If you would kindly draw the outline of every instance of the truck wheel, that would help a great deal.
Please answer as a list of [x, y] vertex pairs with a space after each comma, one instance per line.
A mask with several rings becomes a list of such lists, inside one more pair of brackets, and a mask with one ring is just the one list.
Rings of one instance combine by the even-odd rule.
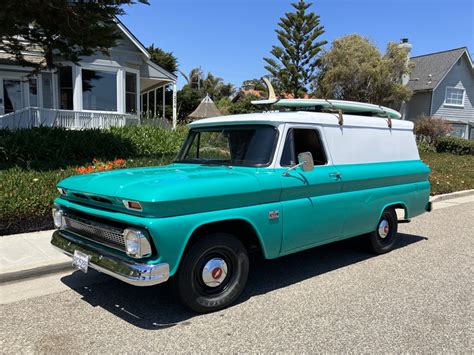
[[371, 251], [377, 254], [383, 254], [388, 252], [392, 250], [396, 242], [397, 236], [398, 223], [398, 219], [395, 210], [389, 206], [383, 213], [378, 223], [376, 230], [369, 234], [369, 244]]
[[246, 284], [249, 268], [249, 261], [247, 251], [241, 241], [231, 234], [219, 233], [205, 236], [193, 245], [184, 258], [177, 274], [176, 286], [179, 295], [183, 303], [193, 310], [200, 313], [212, 312], [229, 306], [240, 296]]

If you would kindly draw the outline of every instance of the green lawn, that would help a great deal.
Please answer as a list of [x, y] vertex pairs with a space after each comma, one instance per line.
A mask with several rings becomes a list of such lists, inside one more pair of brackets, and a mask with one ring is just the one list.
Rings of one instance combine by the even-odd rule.
[[448, 153], [422, 152], [420, 154], [422, 159], [431, 169], [430, 181], [431, 183], [431, 194], [435, 195], [464, 190], [474, 189], [474, 155], [455, 155]]

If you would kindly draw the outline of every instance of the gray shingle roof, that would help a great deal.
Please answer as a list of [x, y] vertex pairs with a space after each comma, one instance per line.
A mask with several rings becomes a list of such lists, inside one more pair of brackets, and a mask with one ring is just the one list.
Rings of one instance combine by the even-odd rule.
[[444, 77], [445, 75], [465, 51], [467, 51], [466, 47], [454, 49], [425, 55], [410, 58], [410, 62], [414, 63], [415, 67], [410, 75], [410, 80], [407, 86], [414, 91], [429, 90], [433, 90]]

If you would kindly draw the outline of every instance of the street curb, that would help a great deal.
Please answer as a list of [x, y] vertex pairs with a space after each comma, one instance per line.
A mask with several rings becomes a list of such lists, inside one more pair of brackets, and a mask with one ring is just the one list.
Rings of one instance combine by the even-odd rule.
[[453, 199], [461, 197], [469, 196], [474, 195], [474, 189], [470, 189], [470, 190], [457, 191], [457, 192], [450, 193], [439, 195], [433, 196], [430, 200], [432, 203], [440, 201]]
[[43, 276], [45, 275], [54, 273], [71, 269], [73, 269], [71, 261], [67, 261], [38, 267], [34, 267], [29, 269], [16, 271], [5, 273], [0, 274], [0, 284], [10, 282], [16, 282], [25, 279]]

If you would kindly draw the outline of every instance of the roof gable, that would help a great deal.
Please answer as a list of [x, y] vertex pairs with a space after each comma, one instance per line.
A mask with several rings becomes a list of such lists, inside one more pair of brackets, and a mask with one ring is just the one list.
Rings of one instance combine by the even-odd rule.
[[466, 53], [467, 57], [470, 58], [466, 47], [440, 52], [415, 57], [411, 57], [411, 61], [415, 66], [410, 76], [410, 80], [407, 86], [414, 91], [418, 91], [431, 90], [435, 89], [442, 80], [461, 56]]
[[150, 54], [145, 47], [133, 34], [117, 17], [116, 19], [117, 25], [122, 32], [124, 33], [125, 37], [129, 39], [145, 56], [148, 59], [152, 58]]

